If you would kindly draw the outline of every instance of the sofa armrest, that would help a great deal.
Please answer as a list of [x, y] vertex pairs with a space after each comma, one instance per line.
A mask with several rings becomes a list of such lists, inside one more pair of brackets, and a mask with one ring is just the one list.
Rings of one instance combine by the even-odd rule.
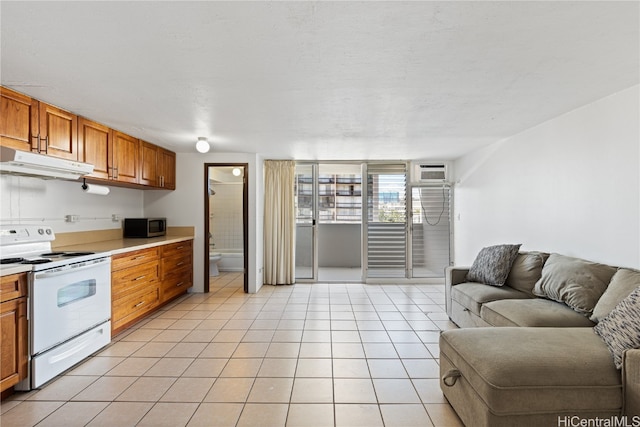
[[625, 351], [623, 358], [622, 376], [624, 399], [623, 413], [630, 417], [635, 416], [640, 418], [640, 349], [633, 349]]
[[450, 318], [452, 314], [451, 305], [451, 287], [464, 282], [470, 267], [450, 266], [445, 267], [445, 297], [446, 311]]
[[449, 286], [453, 286], [465, 282], [465, 279], [470, 267], [450, 266], [445, 267], [445, 284]]

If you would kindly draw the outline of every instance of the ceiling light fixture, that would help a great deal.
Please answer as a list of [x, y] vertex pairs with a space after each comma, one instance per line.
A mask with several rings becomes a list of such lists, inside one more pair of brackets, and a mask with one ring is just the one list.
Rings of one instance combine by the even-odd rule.
[[207, 153], [210, 149], [210, 145], [208, 142], [206, 137], [198, 137], [198, 139], [196, 143], [196, 150], [201, 153]]
[[237, 177], [241, 175], [241, 171], [239, 167], [238, 169], [237, 167], [232, 169], [232, 174]]

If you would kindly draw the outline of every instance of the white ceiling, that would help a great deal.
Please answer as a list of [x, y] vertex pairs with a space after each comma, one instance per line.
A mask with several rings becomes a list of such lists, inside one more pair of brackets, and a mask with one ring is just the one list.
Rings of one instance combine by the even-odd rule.
[[269, 158], [322, 159], [449, 159], [514, 134], [607, 95], [639, 83], [639, 3], [603, 1], [489, 2], [196, 2], [184, 1], [76, 2], [1, 2], [1, 84], [179, 152], [193, 152], [197, 136], [208, 136], [214, 151], [260, 153]]

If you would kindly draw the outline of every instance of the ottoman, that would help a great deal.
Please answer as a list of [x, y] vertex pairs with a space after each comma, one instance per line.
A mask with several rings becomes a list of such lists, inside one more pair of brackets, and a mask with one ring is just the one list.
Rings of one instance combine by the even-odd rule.
[[466, 426], [558, 426], [561, 421], [575, 416], [583, 418], [608, 418], [621, 415], [623, 403], [621, 377], [605, 344], [590, 328], [548, 328], [503, 327], [462, 329], [444, 331], [440, 337], [440, 386], [444, 395]]

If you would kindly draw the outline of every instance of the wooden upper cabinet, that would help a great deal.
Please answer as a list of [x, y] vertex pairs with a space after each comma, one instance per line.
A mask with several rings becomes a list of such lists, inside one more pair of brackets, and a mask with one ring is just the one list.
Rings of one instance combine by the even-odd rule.
[[158, 155], [160, 147], [145, 141], [140, 140], [140, 178], [139, 183], [144, 185], [153, 186], [161, 186], [161, 180], [158, 174], [158, 161], [159, 157]]
[[76, 115], [44, 102], [39, 102], [39, 118], [40, 146], [39, 151], [53, 157], [63, 158], [73, 160], [78, 160], [78, 147], [77, 136], [78, 132]]
[[111, 149], [111, 143], [112, 133], [110, 128], [106, 126], [82, 117], [78, 117], [78, 161], [89, 163], [94, 165], [94, 172], [87, 176], [91, 177], [106, 179], [110, 179], [109, 161]]
[[0, 87], [0, 145], [6, 146], [25, 151], [37, 150], [38, 134], [39, 123], [38, 119], [39, 109], [39, 104], [38, 100], [32, 98], [4, 87]]
[[139, 161], [140, 157], [139, 152], [140, 143], [139, 139], [133, 137], [118, 131], [113, 131], [112, 147], [112, 177], [114, 180], [128, 183], [139, 183], [140, 167]]
[[158, 158], [158, 166], [159, 170], [158, 174], [160, 178], [160, 187], [166, 189], [175, 190], [176, 186], [176, 156], [175, 152], [160, 148]]

